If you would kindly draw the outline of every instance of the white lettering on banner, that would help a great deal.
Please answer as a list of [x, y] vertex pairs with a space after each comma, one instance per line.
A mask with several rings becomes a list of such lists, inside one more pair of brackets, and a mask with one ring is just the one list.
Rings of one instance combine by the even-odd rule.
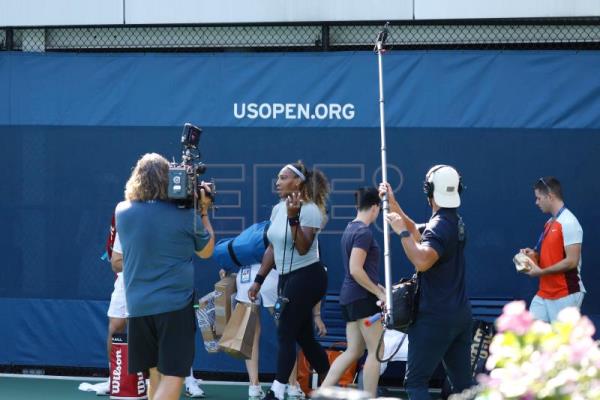
[[306, 104], [298, 104], [298, 115], [299, 119], [309, 119], [310, 117], [310, 105]]
[[260, 105], [259, 110], [259, 115], [261, 119], [270, 119], [271, 115], [272, 115], [271, 110], [271, 105], [269, 104], [264, 103]]
[[[207, 165], [218, 189], [218, 214], [211, 210], [210, 215], [216, 235], [235, 236], [254, 222], [269, 218], [273, 205], [278, 201], [275, 186], [278, 172], [282, 169], [282, 163], [256, 163], [247, 165], [243, 163], [216, 163]], [[372, 165], [370, 170], [364, 163], [319, 163], [311, 166], [324, 172], [330, 182], [329, 221], [321, 234], [338, 235], [343, 232], [347, 224], [355, 215], [354, 193], [359, 186], [377, 186], [381, 179], [381, 167]], [[402, 170], [396, 165], [388, 163], [388, 179], [392, 184], [394, 192], [398, 192], [403, 186], [404, 178]], [[377, 230], [382, 231], [380, 220], [374, 224]], [[251, 209], [252, 217], [247, 215]]]
[[[316, 168], [322, 171], [328, 179], [330, 184], [330, 194], [328, 222], [320, 235], [339, 235], [343, 233], [348, 222], [354, 218], [356, 212], [354, 194], [357, 188], [363, 186], [377, 186], [381, 180], [380, 167], [376, 167], [369, 171], [364, 163], [319, 163], [308, 167]], [[252, 190], [253, 221], [259, 221], [269, 216], [276, 199], [275, 185], [278, 173], [282, 167], [282, 163], [254, 163], [252, 170], [253, 183]], [[398, 166], [388, 163], [388, 181], [392, 183], [392, 187], [395, 193], [401, 189], [403, 182], [403, 174]], [[384, 230], [379, 223], [375, 223], [375, 228], [380, 231]], [[240, 206], [239, 212], [244, 213]]]
[[327, 105], [320, 103], [315, 107], [315, 114], [314, 114], [318, 119], [322, 120], [326, 118], [327, 118], [328, 112], [328, 110]]
[[294, 105], [289, 103], [285, 105], [285, 118], [288, 119], [296, 119], [296, 115], [294, 113]]
[[122, 350], [118, 349], [115, 353], [115, 362], [116, 366], [113, 372], [112, 378], [112, 385], [111, 389], [112, 393], [120, 393], [120, 384], [122, 368]]
[[211, 218], [218, 234], [227, 235], [236, 235], [241, 231], [247, 227], [245, 218], [242, 212], [242, 205], [249, 201], [243, 198], [249, 195], [243, 190], [246, 179], [246, 167], [244, 163], [228, 164], [209, 164], [210, 171], [210, 175], [214, 180], [217, 188], [218, 196], [218, 206], [219, 212], [210, 211]]
[[309, 120], [313, 119], [324, 120], [352, 120], [356, 115], [355, 106], [351, 103], [342, 104], [334, 103], [319, 103], [315, 105], [308, 103], [233, 103], [233, 114], [236, 119], [249, 119], [253, 120], [259, 118], [265, 120], [275, 120], [279, 119], [294, 120], [298, 119], [303, 120]]
[[282, 103], [274, 103], [273, 106], [273, 119], [277, 119], [277, 117], [279, 114], [283, 114], [285, 107]]
[[143, 374], [144, 373], [138, 372], [137, 375], [137, 387], [138, 395], [142, 395], [146, 393], [146, 389], [145, 380]]
[[328, 164], [315, 164], [314, 168], [321, 170], [329, 179], [330, 187], [330, 197], [328, 222], [321, 234], [341, 234], [345, 229], [348, 222], [354, 218], [356, 211], [354, 194], [357, 188], [366, 184], [365, 164]]

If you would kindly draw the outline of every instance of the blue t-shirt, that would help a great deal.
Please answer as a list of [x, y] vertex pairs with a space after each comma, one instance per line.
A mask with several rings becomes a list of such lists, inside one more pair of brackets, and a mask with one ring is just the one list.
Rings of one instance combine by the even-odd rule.
[[431, 268], [420, 274], [420, 287], [419, 312], [441, 316], [447, 316], [453, 313], [470, 309], [465, 286], [465, 263], [464, 252], [465, 240], [459, 240], [459, 218], [456, 209], [441, 208], [429, 220], [422, 235], [421, 244], [432, 248], [437, 252], [439, 259]]
[[378, 243], [374, 238], [371, 230], [367, 225], [360, 221], [352, 221], [347, 226], [342, 236], [341, 242], [342, 258], [345, 271], [345, 275], [340, 292], [340, 296], [339, 301], [341, 305], [346, 305], [358, 300], [367, 298], [370, 292], [364, 288], [351, 276], [349, 263], [351, 253], [353, 248], [358, 248], [367, 252], [364, 267], [365, 271], [373, 283], [378, 284], [378, 270], [380, 254], [380, 249]]
[[[194, 284], [194, 274], [192, 258], [195, 252], [204, 249], [210, 238], [201, 221], [201, 217], [195, 214], [193, 209], [180, 209], [173, 203], [161, 201], [137, 202], [123, 201], [117, 205], [115, 213], [117, 230], [123, 248], [125, 292], [129, 316], [135, 317], [158, 314], [183, 309], [192, 299]], [[197, 232], [194, 232], [194, 218], [196, 218]]]

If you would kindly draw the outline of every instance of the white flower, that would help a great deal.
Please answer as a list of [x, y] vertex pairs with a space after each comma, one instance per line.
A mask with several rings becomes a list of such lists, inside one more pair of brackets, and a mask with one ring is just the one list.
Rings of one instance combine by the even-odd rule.
[[573, 325], [575, 325], [580, 318], [581, 316], [579, 311], [578, 308], [574, 307], [568, 307], [560, 311], [557, 317], [557, 321]]
[[532, 325], [529, 331], [530, 332], [540, 336], [544, 335], [549, 334], [553, 331], [551, 325], [543, 321], [539, 320], [535, 320]]
[[587, 317], [583, 316], [575, 325], [572, 332], [570, 338], [571, 342], [578, 341], [583, 338], [592, 338], [595, 332], [595, 328], [593, 324]]
[[519, 315], [526, 311], [527, 310], [526, 303], [523, 301], [512, 301], [504, 306], [503, 309], [503, 315]]

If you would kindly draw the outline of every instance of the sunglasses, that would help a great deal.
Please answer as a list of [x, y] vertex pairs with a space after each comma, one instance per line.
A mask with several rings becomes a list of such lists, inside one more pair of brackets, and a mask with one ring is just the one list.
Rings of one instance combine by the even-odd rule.
[[544, 179], [542, 176], [541, 178], [539, 178], [538, 182], [541, 182], [546, 188], [549, 193], [553, 191], [552, 190], [551, 188]]

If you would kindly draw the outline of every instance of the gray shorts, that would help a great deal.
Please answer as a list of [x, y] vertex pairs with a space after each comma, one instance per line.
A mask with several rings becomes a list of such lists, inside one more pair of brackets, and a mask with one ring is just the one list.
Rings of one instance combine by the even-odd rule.
[[562, 309], [569, 307], [576, 307], [580, 310], [585, 292], [578, 292], [558, 299], [544, 299], [537, 295], [532, 299], [529, 310], [535, 319], [544, 321], [549, 323], [556, 320], [559, 313]]

